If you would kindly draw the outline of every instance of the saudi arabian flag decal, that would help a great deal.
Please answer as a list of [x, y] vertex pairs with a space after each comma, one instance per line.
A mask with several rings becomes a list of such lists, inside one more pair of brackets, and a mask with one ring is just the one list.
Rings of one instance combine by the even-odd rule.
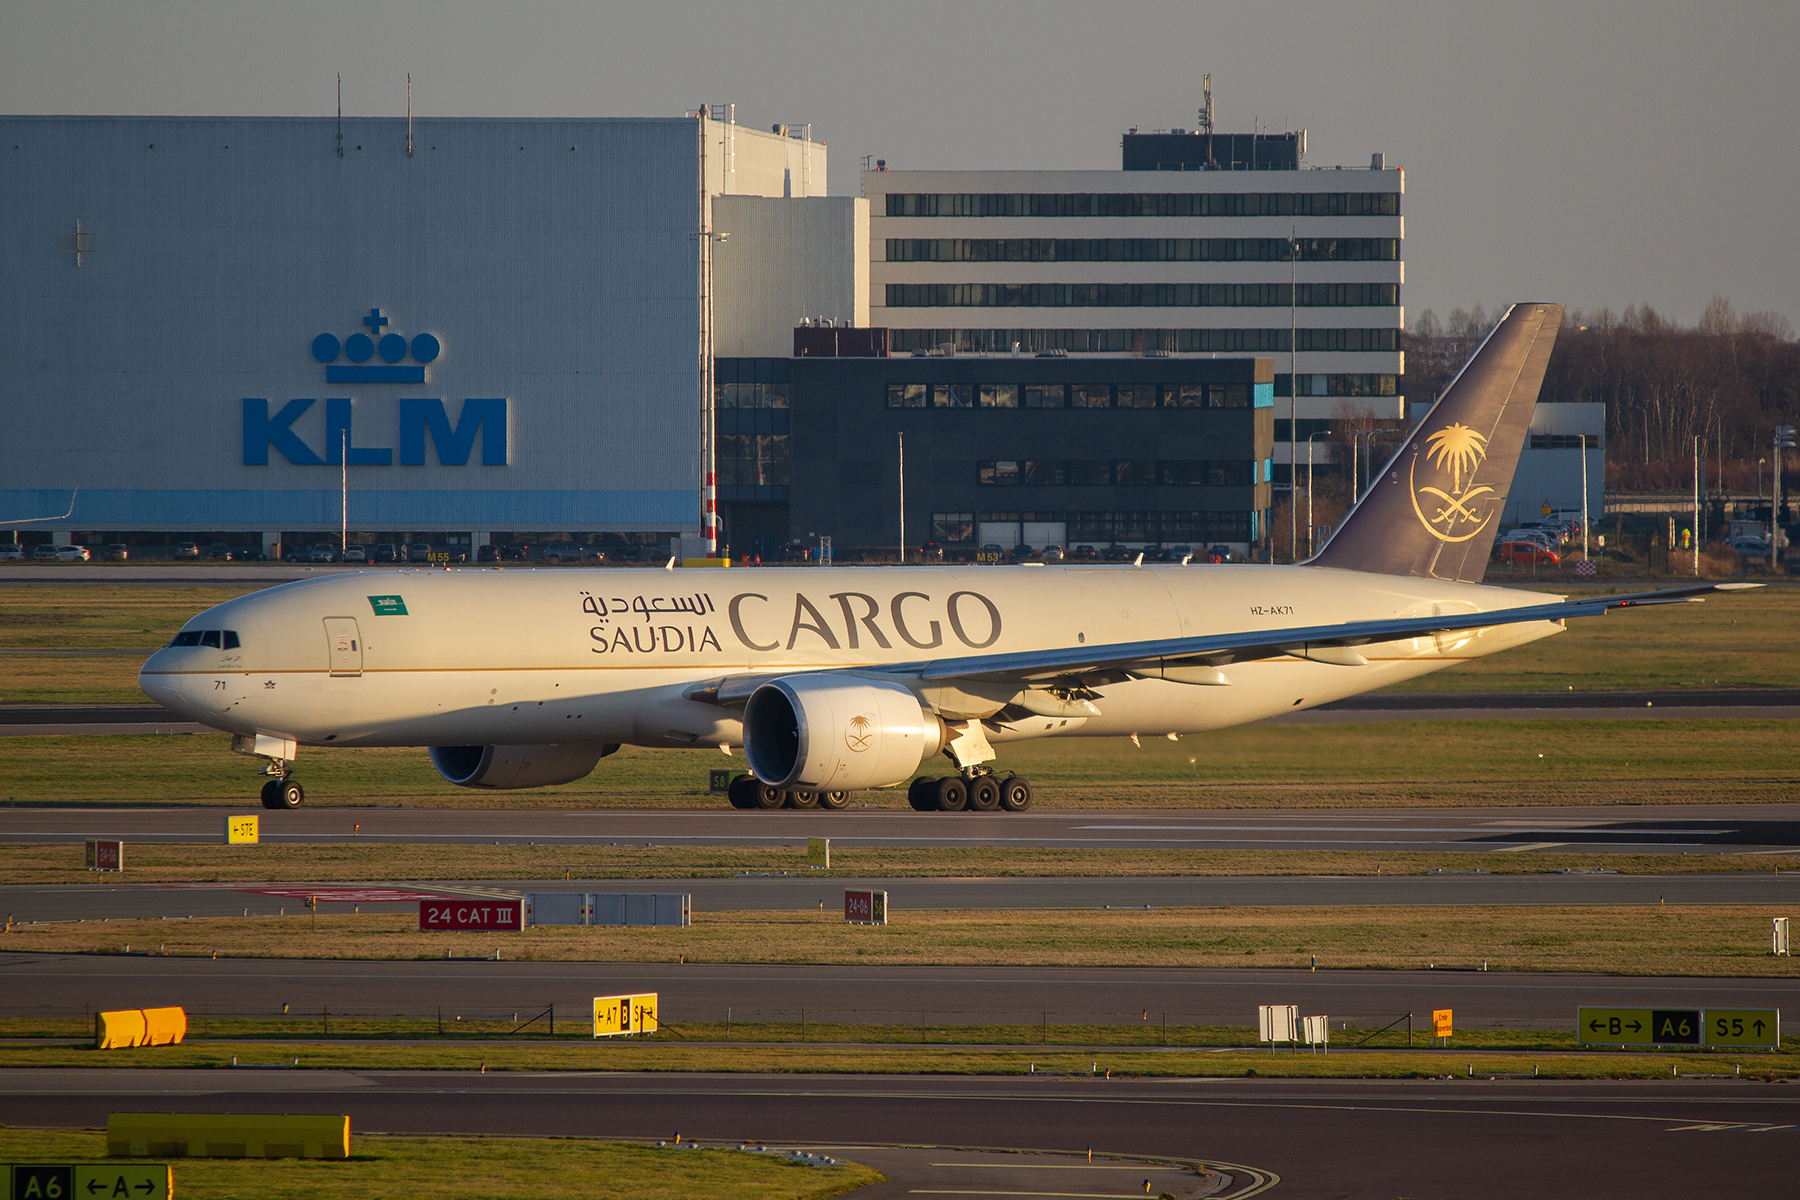
[[406, 616], [408, 612], [403, 598], [398, 595], [368, 596], [375, 615], [395, 615]]

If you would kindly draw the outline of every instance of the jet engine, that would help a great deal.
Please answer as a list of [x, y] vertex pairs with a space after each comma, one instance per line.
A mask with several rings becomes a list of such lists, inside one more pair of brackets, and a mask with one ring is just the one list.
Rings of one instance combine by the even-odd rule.
[[757, 779], [774, 788], [817, 791], [843, 791], [896, 784], [909, 778], [925, 758], [939, 751], [943, 738], [940, 719], [926, 712], [917, 697], [905, 687], [892, 682], [831, 675], [796, 675], [773, 680], [755, 689], [747, 703], [743, 720], [746, 758]]
[[587, 743], [570, 744], [483, 746], [442, 746], [429, 748], [429, 756], [435, 768], [448, 781], [459, 786], [496, 789], [519, 789], [572, 782], [589, 774], [600, 759], [618, 750], [618, 745]]

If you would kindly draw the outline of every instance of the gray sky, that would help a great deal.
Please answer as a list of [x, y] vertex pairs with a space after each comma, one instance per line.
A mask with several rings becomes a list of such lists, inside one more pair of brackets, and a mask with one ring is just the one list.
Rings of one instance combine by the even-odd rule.
[[1371, 150], [1406, 168], [1407, 310], [1545, 299], [1588, 307], [1644, 302], [1689, 323], [1716, 290], [1744, 309], [1773, 309], [1800, 325], [1800, 238], [1791, 227], [1800, 192], [1791, 122], [1800, 105], [1800, 7], [1791, 0], [1691, 3], [1519, 0], [1490, 4], [1066, 2], [1003, 0], [727, 4], [509, 3], [7, 0], [0, 22], [0, 110], [6, 113], [320, 115], [332, 112], [334, 73], [342, 70], [348, 114], [402, 115], [407, 71], [413, 72], [416, 116], [669, 116], [703, 102], [735, 102], [744, 124], [809, 121], [830, 148], [832, 192], [854, 193], [860, 156], [875, 153], [896, 168], [1116, 168], [1122, 130], [1193, 126], [1204, 70], [1212, 72], [1221, 131], [1250, 131], [1253, 119], [1308, 128], [1312, 164], [1366, 164]]

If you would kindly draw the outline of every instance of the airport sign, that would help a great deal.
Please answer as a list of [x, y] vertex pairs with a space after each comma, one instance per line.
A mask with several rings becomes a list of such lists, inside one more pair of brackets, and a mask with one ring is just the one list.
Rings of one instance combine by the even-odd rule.
[[830, 838], [808, 838], [806, 860], [809, 867], [830, 868]]
[[1780, 1035], [1778, 1010], [1742, 1010], [1736, 1009], [1676, 1010], [1582, 1007], [1577, 1012], [1577, 1044], [1596, 1045], [1778, 1046]]
[[655, 1032], [658, 1028], [658, 993], [599, 997], [593, 997], [593, 1036], [597, 1038], [636, 1033]]
[[229, 845], [259, 844], [259, 818], [253, 814], [247, 816], [227, 816], [224, 820], [225, 843]]
[[123, 845], [122, 840], [88, 839], [86, 843], [86, 868], [90, 870], [103, 871], [122, 871]]
[[419, 929], [435, 931], [520, 931], [524, 925], [524, 904], [522, 900], [461, 899], [457, 900], [420, 900]]
[[141, 1163], [119, 1164], [9, 1164], [0, 1169], [0, 1200], [84, 1200], [89, 1197], [129, 1197], [133, 1200], [168, 1200], [172, 1191], [172, 1171], [167, 1163]]
[[845, 922], [883, 925], [887, 924], [887, 892], [880, 890], [846, 890], [844, 894]]
[[1433, 1010], [1434, 1036], [1440, 1038], [1448, 1038], [1452, 1036], [1453, 1024], [1453, 1010], [1449, 1009]]

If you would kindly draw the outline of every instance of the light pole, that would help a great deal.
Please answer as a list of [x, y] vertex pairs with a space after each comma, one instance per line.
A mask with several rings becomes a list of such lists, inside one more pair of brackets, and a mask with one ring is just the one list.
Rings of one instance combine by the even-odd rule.
[[1321, 436], [1329, 436], [1330, 430], [1314, 431], [1308, 438], [1308, 513], [1309, 517], [1308, 530], [1308, 559], [1315, 553], [1314, 542], [1316, 526], [1314, 522], [1313, 503], [1313, 454], [1314, 440]]
[[[1289, 244], [1290, 272], [1290, 427], [1289, 432], [1290, 464], [1289, 480], [1290, 504], [1290, 561], [1297, 559], [1297, 545], [1295, 533], [1296, 506], [1295, 501], [1295, 444], [1297, 417], [1298, 380], [1296, 371], [1297, 353], [1297, 264], [1299, 257], [1299, 246], [1297, 238], [1297, 226], [1291, 226]], [[1310, 483], [1309, 479], [1309, 508], [1310, 504]]]

